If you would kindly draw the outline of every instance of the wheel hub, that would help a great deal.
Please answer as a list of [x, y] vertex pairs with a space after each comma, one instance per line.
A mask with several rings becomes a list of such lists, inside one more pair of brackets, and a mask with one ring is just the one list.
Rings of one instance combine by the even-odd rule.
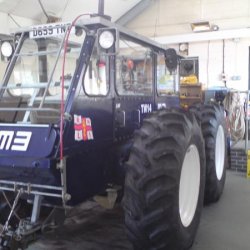
[[193, 220], [195, 214], [198, 201], [199, 194], [200, 188], [200, 159], [198, 150], [195, 145], [190, 145], [186, 152], [182, 166], [180, 181], [179, 194], [179, 210], [181, 221], [184, 227], [188, 227]]
[[218, 180], [222, 180], [221, 179], [223, 175], [224, 164], [225, 156], [225, 139], [224, 130], [222, 126], [220, 125], [218, 128], [217, 134], [216, 137], [215, 154], [215, 161], [216, 175]]

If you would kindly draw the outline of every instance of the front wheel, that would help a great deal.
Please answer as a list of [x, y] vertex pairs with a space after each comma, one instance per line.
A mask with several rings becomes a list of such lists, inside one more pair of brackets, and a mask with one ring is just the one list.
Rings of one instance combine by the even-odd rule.
[[125, 212], [125, 222], [129, 238], [135, 249], [147, 250], [156, 249], [169, 249], [173, 250], [188, 249], [193, 243], [200, 219], [204, 195], [205, 173], [205, 160], [204, 145], [200, 128], [194, 116], [186, 112], [179, 110], [162, 110], [152, 114], [145, 120], [140, 130], [136, 133], [133, 147], [131, 151], [127, 167], [123, 204]]

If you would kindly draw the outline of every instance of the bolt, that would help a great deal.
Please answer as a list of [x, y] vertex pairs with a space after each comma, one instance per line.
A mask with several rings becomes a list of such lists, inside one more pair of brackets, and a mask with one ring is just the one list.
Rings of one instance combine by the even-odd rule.
[[71, 195], [67, 193], [64, 195], [64, 200], [67, 201], [69, 201], [71, 199]]

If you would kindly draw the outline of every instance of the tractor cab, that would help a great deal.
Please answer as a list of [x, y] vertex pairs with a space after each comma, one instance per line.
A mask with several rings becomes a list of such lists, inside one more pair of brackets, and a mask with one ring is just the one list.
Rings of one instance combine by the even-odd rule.
[[[32, 201], [33, 206], [31, 220], [23, 226], [12, 225], [12, 231], [20, 237], [40, 229], [40, 209], [43, 203], [60, 206], [75, 205], [105, 190], [110, 183], [123, 185], [124, 175], [123, 162], [127, 160], [135, 129], [140, 129], [143, 119], [155, 110], [179, 105], [178, 89], [176, 77], [177, 59], [176, 53], [163, 47], [155, 42], [127, 30], [99, 16], [88, 18], [84, 17], [72, 23], [46, 24], [23, 29], [15, 33], [15, 47], [2, 82], [0, 92], [0, 191], [13, 197], [12, 209], [9, 215], [11, 219], [14, 210], [20, 200]], [[8, 234], [10, 221], [6, 220], [2, 235]]]

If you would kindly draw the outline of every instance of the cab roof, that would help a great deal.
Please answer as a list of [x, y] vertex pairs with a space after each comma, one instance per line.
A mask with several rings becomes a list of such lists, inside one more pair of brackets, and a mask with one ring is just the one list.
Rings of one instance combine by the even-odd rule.
[[[96, 30], [100, 28], [112, 28], [116, 29], [123, 34], [134, 39], [135, 40], [140, 41], [149, 46], [151, 46], [157, 49], [162, 50], [166, 50], [167, 48], [166, 46], [158, 43], [149, 38], [145, 37], [134, 32], [128, 29], [110, 21], [100, 16], [95, 16], [93, 17], [80, 19], [77, 23], [77, 26], [89, 29], [90, 30]], [[56, 26], [57, 24], [61, 24], [63, 23], [49, 23], [47, 24], [43, 24], [39, 25], [20, 28], [14, 31], [14, 34], [19, 34], [25, 32], [29, 32], [33, 30], [33, 29], [37, 27], [41, 27]], [[69, 26], [72, 22], [66, 22], [64, 24], [68, 24]]]

